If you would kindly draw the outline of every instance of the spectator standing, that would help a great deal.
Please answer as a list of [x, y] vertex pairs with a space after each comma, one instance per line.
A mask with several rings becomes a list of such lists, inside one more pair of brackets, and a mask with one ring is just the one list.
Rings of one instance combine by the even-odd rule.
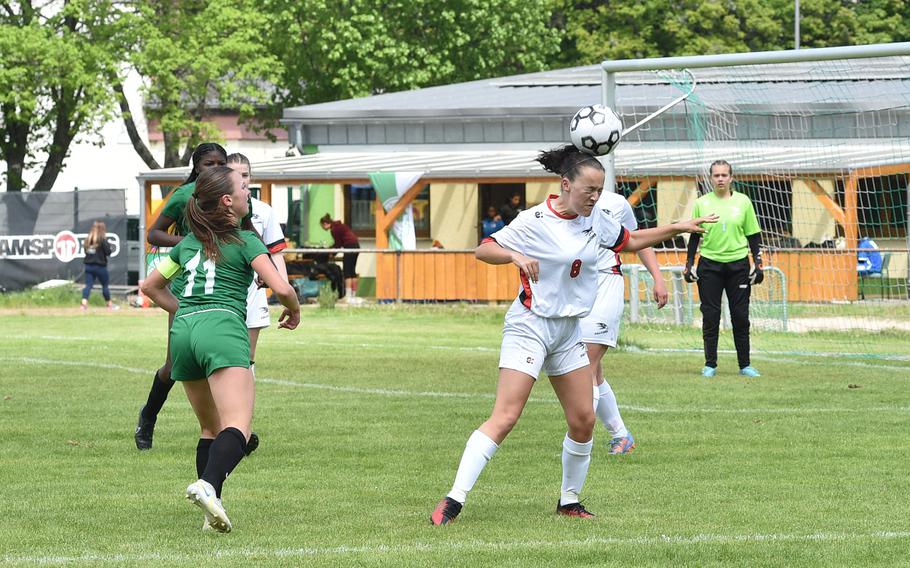
[[[333, 238], [332, 248], [360, 248], [359, 240], [350, 227], [339, 220], [334, 220], [327, 212], [320, 220], [320, 224], [323, 229], [330, 232]], [[356, 264], [359, 253], [344, 253], [342, 262], [345, 285], [345, 293], [348, 303], [361, 303], [363, 299], [357, 298], [358, 276], [356, 269]]]
[[514, 193], [511, 197], [509, 201], [502, 205], [499, 211], [505, 225], [510, 224], [522, 210], [521, 203], [521, 193]]
[[87, 310], [89, 297], [96, 279], [100, 282], [102, 289], [102, 294], [107, 304], [108, 309], [115, 310], [120, 308], [112, 302], [109, 287], [109, 273], [107, 267], [108, 259], [112, 252], [110, 245], [106, 239], [106, 224], [101, 221], [95, 221], [83, 244], [85, 255], [84, 259], [85, 271], [85, 284], [82, 295], [81, 310]]

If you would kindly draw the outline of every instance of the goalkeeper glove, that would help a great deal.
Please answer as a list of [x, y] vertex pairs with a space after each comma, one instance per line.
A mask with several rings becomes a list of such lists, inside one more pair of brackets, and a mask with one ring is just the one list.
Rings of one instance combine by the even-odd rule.
[[687, 263], [683, 271], [683, 276], [684, 280], [688, 283], [696, 283], [698, 280], [697, 270], [689, 263]]
[[764, 279], [764, 275], [763, 270], [761, 264], [755, 264], [752, 269], [749, 276], [749, 281], [750, 285], [754, 285], [761, 284]]

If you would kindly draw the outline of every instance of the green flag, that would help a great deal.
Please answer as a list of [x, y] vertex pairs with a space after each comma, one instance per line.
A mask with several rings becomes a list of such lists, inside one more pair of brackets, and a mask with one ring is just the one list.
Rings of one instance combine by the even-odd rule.
[[[424, 172], [376, 172], [369, 174], [371, 182], [386, 212], [390, 211], [397, 203], [401, 196], [405, 194], [422, 176]], [[389, 231], [389, 248], [396, 250], [416, 250], [416, 237], [414, 225], [413, 208], [409, 205], [395, 221]]]

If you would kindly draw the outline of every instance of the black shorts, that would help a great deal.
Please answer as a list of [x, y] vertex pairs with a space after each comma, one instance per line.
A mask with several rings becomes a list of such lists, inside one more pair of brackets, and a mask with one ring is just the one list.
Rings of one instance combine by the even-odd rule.
[[[344, 278], [357, 278], [356, 266], [359, 253], [344, 253], [342, 262], [343, 266], [343, 274]], [[352, 245], [344, 248], [360, 248], [359, 245]]]

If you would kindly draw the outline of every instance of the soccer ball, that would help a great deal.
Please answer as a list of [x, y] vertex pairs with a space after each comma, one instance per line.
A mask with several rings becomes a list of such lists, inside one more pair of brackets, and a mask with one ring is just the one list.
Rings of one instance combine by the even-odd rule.
[[621, 139], [623, 128], [622, 121], [616, 113], [608, 107], [599, 104], [584, 107], [577, 111], [570, 121], [570, 137], [573, 143], [579, 150], [599, 156], [605, 155], [611, 152]]

